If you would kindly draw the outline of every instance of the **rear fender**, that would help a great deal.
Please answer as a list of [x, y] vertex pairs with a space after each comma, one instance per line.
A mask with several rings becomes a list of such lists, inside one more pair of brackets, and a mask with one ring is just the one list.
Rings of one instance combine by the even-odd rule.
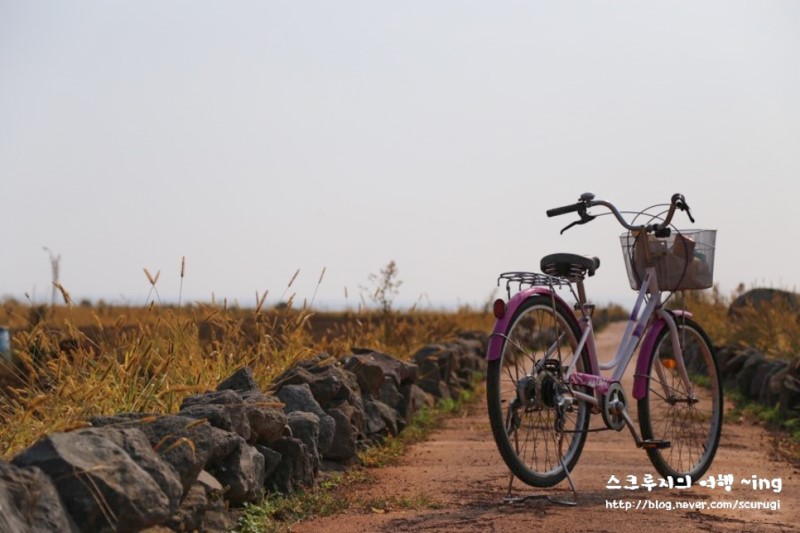
[[560, 296], [549, 289], [544, 287], [532, 287], [516, 293], [508, 302], [504, 316], [496, 321], [489, 342], [487, 353], [487, 360], [490, 361], [500, 359], [505, 343], [505, 334], [512, 319], [523, 302], [530, 297], [537, 295], [544, 295], [550, 298], [554, 298], [556, 305], [559, 306], [568, 313], [572, 313], [568, 305]]

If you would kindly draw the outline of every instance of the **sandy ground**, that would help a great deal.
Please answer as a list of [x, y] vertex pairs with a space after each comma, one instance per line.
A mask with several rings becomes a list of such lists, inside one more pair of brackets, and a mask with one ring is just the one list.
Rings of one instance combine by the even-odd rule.
[[[637, 449], [628, 431], [590, 433], [573, 475], [578, 491], [578, 506], [568, 507], [554, 504], [541, 497], [510, 504], [502, 502], [508, 492], [509, 474], [493, 442], [485, 402], [475, 405], [466, 416], [451, 419], [427, 441], [414, 446], [398, 465], [369, 471], [368, 481], [349, 487], [342, 496], [354, 502], [349, 512], [296, 524], [292, 532], [382, 532], [413, 531], [506, 532], [540, 530], [550, 532], [643, 532], [665, 527], [677, 531], [752, 532], [800, 531], [800, 470], [775, 453], [776, 440], [760, 426], [748, 421], [732, 421], [726, 416], [721, 442], [715, 460], [704, 479], [731, 474], [734, 479], [729, 491], [719, 486], [713, 488], [695, 483], [689, 489], [629, 489], [628, 476], [635, 476], [640, 483], [647, 473], [659, 480], [659, 476], [643, 451]], [[613, 324], [597, 338], [602, 361], [612, 358], [623, 325]], [[515, 496], [545, 495], [571, 497], [566, 480], [552, 489], [534, 489], [515, 480], [512, 490]], [[770, 480], [770, 488], [755, 489], [741, 481], [755, 478]], [[606, 488], [612, 475], [620, 480], [621, 489]], [[602, 421], [598, 414], [592, 418], [592, 427], [601, 427]], [[720, 504], [741, 506], [737, 509], [710, 508]], [[775, 506], [775, 510], [750, 508], [754, 505]], [[615, 503], [630, 506], [630, 510], [614, 507]]]

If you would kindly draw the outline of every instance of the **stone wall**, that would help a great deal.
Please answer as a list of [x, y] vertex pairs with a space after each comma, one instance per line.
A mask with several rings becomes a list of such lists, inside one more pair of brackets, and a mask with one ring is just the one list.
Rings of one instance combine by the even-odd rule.
[[0, 531], [18, 532], [195, 531], [226, 531], [234, 526], [228, 509], [259, 501], [268, 491], [288, 493], [314, 486], [320, 471], [341, 469], [356, 463], [358, 451], [402, 430], [417, 410], [434, 404], [437, 399], [456, 397], [461, 389], [470, 386], [472, 372], [485, 370], [486, 334], [465, 332], [453, 341], [425, 346], [408, 362], [369, 349], [358, 349], [339, 361], [324, 354], [297, 364], [278, 378], [270, 392], [259, 391], [251, 368], [242, 368], [217, 386], [216, 390], [184, 398], [179, 412], [173, 414], [127, 413], [92, 418], [83, 429], [47, 435], [9, 461], [0, 463]]
[[746, 348], [723, 347], [716, 350], [720, 372], [725, 388], [736, 390], [745, 398], [771, 408], [777, 406], [780, 414], [783, 418], [800, 418], [800, 363], [796, 360], [790, 361], [771, 359], [756, 349]]
[[[778, 406], [780, 416], [784, 419], [800, 418], [800, 361], [796, 357], [790, 361], [771, 358], [753, 348], [721, 347], [716, 351], [721, 375], [726, 388], [736, 390], [745, 398], [772, 408]], [[747, 321], [760, 314], [775, 314], [790, 324], [798, 319], [797, 313], [800, 309], [800, 294], [782, 290], [766, 288], [756, 288], [741, 294], [730, 306], [728, 314], [731, 321]]]

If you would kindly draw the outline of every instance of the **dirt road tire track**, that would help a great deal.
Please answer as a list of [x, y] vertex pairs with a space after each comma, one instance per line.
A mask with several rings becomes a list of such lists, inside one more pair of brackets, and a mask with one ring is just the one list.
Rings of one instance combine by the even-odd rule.
[[[350, 510], [342, 514], [299, 523], [291, 529], [296, 532], [386, 532], [411, 531], [507, 532], [540, 530], [550, 532], [641, 532], [654, 530], [733, 532], [776, 532], [800, 530], [800, 472], [773, 451], [774, 439], [762, 428], [751, 423], [725, 420], [720, 448], [707, 475], [733, 474], [734, 483], [731, 489], [702, 487], [696, 483], [689, 489], [610, 489], [605, 486], [613, 473], [627, 487], [627, 475], [635, 475], [640, 482], [645, 474], [658, 475], [643, 451], [636, 448], [627, 429], [619, 433], [608, 431], [590, 434], [573, 475], [579, 494], [577, 507], [558, 506], [543, 499], [533, 499], [517, 504], [503, 504], [510, 477], [493, 442], [484, 401], [473, 406], [466, 416], [451, 419], [427, 441], [414, 446], [398, 465], [369, 471], [369, 481], [349, 487], [342, 496], [354, 502]], [[735, 501], [780, 502], [780, 510], [675, 509], [678, 501], [693, 505]], [[598, 348], [604, 361], [613, 355], [622, 325], [614, 324], [598, 337]], [[538, 490], [514, 481], [514, 495], [534, 495], [569, 496], [566, 481], [551, 489]], [[782, 491], [754, 490], [740, 481], [754, 476], [771, 480], [781, 478]], [[672, 503], [673, 509], [621, 510], [607, 507], [616, 500], [647, 505]], [[602, 420], [594, 415], [591, 427], [600, 427]]]

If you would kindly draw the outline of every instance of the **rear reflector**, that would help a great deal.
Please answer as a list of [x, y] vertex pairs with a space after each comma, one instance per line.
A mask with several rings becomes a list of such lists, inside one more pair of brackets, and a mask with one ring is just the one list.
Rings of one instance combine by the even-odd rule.
[[494, 301], [493, 308], [493, 314], [498, 320], [503, 318], [505, 314], [506, 310], [506, 303], [502, 299], [498, 299]]

